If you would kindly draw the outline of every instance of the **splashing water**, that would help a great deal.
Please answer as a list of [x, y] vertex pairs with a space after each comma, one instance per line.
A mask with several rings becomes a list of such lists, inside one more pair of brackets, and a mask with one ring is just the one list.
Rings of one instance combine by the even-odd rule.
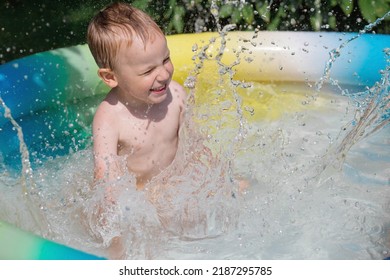
[[353, 145], [362, 139], [374, 133], [384, 127], [389, 123], [389, 106], [390, 108], [389, 93], [390, 51], [388, 48], [383, 50], [386, 56], [386, 68], [381, 71], [381, 80], [376, 83], [373, 87], [362, 92], [350, 93], [339, 86], [337, 81], [330, 79], [330, 75], [333, 63], [341, 54], [341, 50], [353, 41], [357, 39], [362, 35], [370, 31], [388, 17], [390, 16], [390, 10], [383, 17], [379, 18], [373, 23], [368, 25], [356, 35], [345, 41], [337, 48], [329, 52], [330, 58], [326, 64], [323, 77], [316, 83], [316, 90], [319, 91], [323, 85], [325, 81], [329, 80], [340, 89], [342, 94], [350, 97], [356, 105], [357, 108], [354, 119], [350, 124], [352, 127], [348, 129], [344, 127], [339, 138], [342, 142], [332, 147], [332, 151], [328, 153], [329, 162], [324, 164], [324, 170], [329, 165], [338, 165], [339, 170], [340, 169], [349, 150]]
[[[245, 193], [244, 201], [241, 205], [239, 228], [243, 229], [225, 237], [235, 253], [232, 257], [275, 258], [291, 258], [292, 252], [295, 258], [368, 258], [381, 258], [389, 253], [389, 196], [384, 188], [373, 189], [369, 186], [389, 186], [390, 168], [380, 168], [381, 164], [389, 167], [389, 155], [382, 150], [387, 144], [387, 130], [381, 130], [389, 123], [389, 67], [383, 70], [381, 81], [363, 93], [351, 93], [336, 81], [331, 81], [347, 99], [322, 90], [325, 81], [329, 80], [332, 64], [340, 54], [342, 48], [371, 29], [389, 15], [388, 13], [354, 37], [346, 41], [330, 53], [331, 58], [325, 68], [324, 75], [316, 85], [316, 91], [309, 92], [303, 87], [299, 88], [300, 93], [306, 92], [306, 97], [315, 101], [313, 106], [320, 106], [330, 102], [332, 113], [326, 115], [306, 113], [287, 114], [278, 123], [248, 123], [243, 113], [242, 107], [253, 115], [258, 114], [253, 108], [243, 106], [242, 94], [238, 94], [238, 88], [269, 90], [253, 83], [249, 85], [233, 79], [233, 68], [240, 63], [240, 50], [232, 65], [224, 65], [221, 60], [225, 46], [225, 32], [235, 27], [231, 25], [222, 28], [217, 24], [220, 37], [220, 46], [214, 60], [218, 67], [219, 86], [214, 94], [215, 100], [207, 100], [206, 104], [212, 104], [214, 112], [203, 111], [201, 105], [194, 103], [192, 119], [205, 120], [212, 128], [204, 129], [208, 139], [218, 143], [219, 154], [232, 155], [224, 158], [234, 167], [228, 171], [239, 177], [250, 178], [252, 188]], [[197, 76], [210, 58], [205, 53], [209, 46], [207, 45], [196, 54], [200, 61], [195, 68]], [[362, 156], [376, 159], [361, 165], [352, 162], [361, 160]], [[205, 93], [203, 88], [193, 92], [194, 97]], [[221, 138], [212, 130], [224, 128]], [[198, 75], [198, 84], [207, 84], [208, 76], [203, 81]], [[341, 122], [341, 131], [330, 124]], [[236, 130], [230, 135], [225, 128], [230, 126]], [[229, 118], [228, 111], [235, 107], [233, 117]], [[218, 248], [208, 249], [214, 253], [220, 251], [219, 243]], [[291, 94], [294, 86], [290, 86], [285, 91]], [[362, 151], [369, 144], [372, 152]], [[349, 238], [356, 239], [350, 243], [341, 241]], [[332, 243], [334, 239], [340, 240], [341, 245]], [[366, 236], [362, 239], [358, 232], [365, 232]], [[360, 172], [368, 177], [355, 177]], [[191, 86], [196, 79], [190, 75]], [[213, 12], [219, 8], [213, 2]], [[318, 231], [311, 228], [315, 224], [319, 227]], [[302, 221], [302, 217], [311, 217], [306, 221]], [[372, 247], [365, 247], [368, 240]], [[333, 168], [336, 161], [339, 167]], [[223, 121], [216, 117], [222, 115]], [[209, 44], [216, 43], [214, 38]], [[196, 45], [193, 50], [200, 50]], [[212, 67], [208, 61], [207, 68]], [[373, 138], [362, 141], [369, 136]], [[354, 180], [365, 182], [360, 184]], [[232, 123], [239, 124], [237, 128]], [[229, 258], [229, 253], [223, 257]], [[218, 23], [217, 12], [215, 18]], [[302, 104], [307, 101], [301, 99]]]
[[[218, 27], [220, 37], [213, 39], [202, 47], [193, 46], [195, 69], [186, 82], [190, 92], [185, 123], [180, 135], [179, 151], [173, 163], [150, 183], [143, 192], [136, 191], [134, 176], [126, 174], [113, 183], [113, 196], [120, 202], [116, 205], [105, 205], [104, 193], [105, 185], [92, 188], [92, 152], [89, 148], [44, 162], [24, 179], [31, 203], [22, 208], [19, 201], [18, 177], [14, 181], [7, 173], [0, 177], [8, 196], [0, 198], [1, 206], [0, 219], [17, 220], [18, 225], [60, 242], [101, 255], [107, 255], [106, 248], [114, 236], [122, 233], [127, 249], [123, 256], [127, 258], [216, 259], [279, 259], [347, 259], [382, 258], [389, 253], [390, 199], [388, 192], [390, 170], [382, 167], [389, 166], [388, 138], [389, 106], [389, 67], [383, 70], [381, 81], [366, 91], [346, 96], [329, 91], [324, 85], [336, 56], [332, 58], [316, 92], [301, 83], [274, 84], [249, 83], [234, 80], [234, 67], [240, 63], [244, 48], [237, 50], [237, 59], [229, 66], [222, 62], [225, 46], [225, 34], [235, 26]], [[24, 170], [31, 170], [18, 125], [14, 122], [20, 138]], [[217, 55], [207, 55], [207, 50], [218, 42]], [[213, 1], [212, 12], [218, 23], [218, 8]], [[42, 218], [44, 226], [38, 226], [35, 216]], [[240, 180], [248, 184], [247, 188], [239, 189]], [[15, 218], [9, 213], [18, 213], [19, 217]], [[7, 116], [12, 122], [12, 114], [7, 112]], [[340, 164], [332, 170], [336, 160]], [[99, 211], [106, 208], [104, 215]]]
[[390, 11], [385, 14], [385, 15], [380, 18], [379, 18], [374, 22], [364, 27], [364, 29], [362, 30], [356, 35], [347, 40], [346, 40], [338, 47], [330, 51], [329, 54], [330, 58], [326, 64], [323, 77], [321, 77], [316, 86], [317, 90], [320, 90], [324, 83], [326, 81], [330, 79], [330, 75], [332, 67], [332, 66], [335, 61], [341, 54], [342, 49], [346, 47], [348, 44], [357, 39], [363, 34], [364, 34], [370, 31], [388, 17], [390, 16]]
[[354, 118], [349, 124], [350, 128], [344, 127], [339, 138], [341, 140], [339, 144], [333, 146], [333, 151], [328, 153], [329, 157], [333, 159], [333, 164], [337, 163], [341, 169], [348, 152], [354, 144], [387, 126], [390, 121], [389, 115], [390, 109], [390, 100], [389, 96], [390, 88], [390, 82], [389, 78], [390, 68], [390, 56], [389, 49], [386, 49], [387, 61], [386, 69], [382, 71], [382, 76], [380, 81], [376, 82], [374, 86], [363, 92], [360, 92], [353, 95], [353, 100], [357, 107]]
[[[26, 208], [31, 215], [35, 225], [37, 225], [39, 229], [39, 232], [50, 232], [46, 226], [47, 224], [45, 217], [41, 215], [38, 208], [40, 204], [33, 199], [39, 194], [35, 188], [33, 172], [29, 158], [29, 152], [27, 146], [24, 141], [22, 129], [12, 116], [11, 111], [4, 102], [0, 96], [0, 105], [4, 110], [4, 117], [8, 119], [11, 123], [17, 132], [17, 135], [20, 142], [19, 145], [20, 154], [22, 155], [22, 165], [21, 176], [20, 180], [22, 200], [26, 203], [27, 207]], [[44, 235], [49, 237], [49, 234]]]
[[[91, 190], [92, 174], [92, 153], [90, 149], [82, 150], [45, 162], [34, 170], [34, 185], [39, 194], [31, 195], [38, 208], [33, 210], [44, 216], [50, 231], [38, 229], [31, 219], [31, 215], [12, 194], [20, 192], [19, 183], [5, 182], [7, 195], [0, 198], [2, 207], [0, 219], [13, 219], [8, 213], [19, 213], [19, 225], [55, 240], [100, 255], [107, 255], [106, 246], [116, 234], [123, 232], [127, 246], [126, 258], [192, 258], [196, 259], [255, 258], [317, 258], [382, 258], [389, 248], [386, 239], [389, 216], [389, 197], [384, 193], [383, 186], [388, 186], [386, 170], [377, 167], [383, 165], [389, 156], [383, 147], [388, 131], [384, 128], [351, 147], [345, 160], [348, 168], [323, 175], [321, 182], [312, 167], [322, 166], [330, 144], [337, 143], [340, 125], [346, 126], [354, 116], [354, 112], [344, 110], [349, 106], [347, 97], [323, 91], [314, 102], [306, 103], [308, 96], [317, 94], [304, 85], [290, 84], [265, 84], [253, 83], [249, 86], [242, 83], [232, 86], [230, 74], [225, 74], [219, 80], [219, 63], [206, 58], [197, 76], [188, 116], [182, 131], [178, 155], [173, 164], [152, 182], [144, 192], [136, 191], [133, 177], [128, 173], [115, 182], [115, 195], [120, 202], [118, 207], [107, 206], [107, 213], [99, 219], [99, 205], [103, 206], [104, 186]], [[370, 162], [370, 171], [363, 180], [347, 173], [366, 170], [366, 166], [353, 166], [367, 156], [358, 154], [369, 144], [373, 154], [377, 146], [382, 156]], [[236, 189], [239, 179], [248, 180], [249, 186], [240, 192]], [[236, 96], [241, 98], [241, 110], [237, 110]], [[250, 103], [250, 96], [254, 96], [255, 104]], [[215, 73], [216, 79], [210, 78], [210, 73]], [[246, 132], [238, 138], [238, 131]], [[207, 100], [198, 100], [201, 94]]]

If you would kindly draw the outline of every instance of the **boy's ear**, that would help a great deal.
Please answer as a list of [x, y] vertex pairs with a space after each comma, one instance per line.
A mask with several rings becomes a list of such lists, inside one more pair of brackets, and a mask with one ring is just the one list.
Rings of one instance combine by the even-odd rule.
[[102, 80], [105, 84], [106, 84], [111, 88], [112, 88], [116, 87], [118, 83], [115, 75], [110, 68], [99, 68], [98, 71], [98, 75]]

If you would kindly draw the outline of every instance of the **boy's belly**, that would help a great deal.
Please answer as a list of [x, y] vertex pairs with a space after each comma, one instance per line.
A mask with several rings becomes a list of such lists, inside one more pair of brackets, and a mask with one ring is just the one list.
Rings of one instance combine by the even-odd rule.
[[153, 149], [149, 152], [140, 150], [132, 154], [127, 157], [127, 167], [129, 171], [135, 175], [137, 179], [137, 183], [146, 183], [163, 170], [170, 165], [175, 157], [177, 149], [177, 145], [160, 145], [158, 149]]

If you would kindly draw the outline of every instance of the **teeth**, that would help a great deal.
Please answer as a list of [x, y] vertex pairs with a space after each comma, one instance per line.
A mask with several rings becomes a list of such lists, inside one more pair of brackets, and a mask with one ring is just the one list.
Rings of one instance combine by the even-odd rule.
[[153, 91], [160, 91], [164, 89], [165, 87], [164, 85], [163, 87], [157, 88], [152, 88]]

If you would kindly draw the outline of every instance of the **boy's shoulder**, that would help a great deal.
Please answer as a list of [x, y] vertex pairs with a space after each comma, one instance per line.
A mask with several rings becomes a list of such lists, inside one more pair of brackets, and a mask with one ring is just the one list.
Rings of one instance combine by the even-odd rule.
[[117, 111], [115, 104], [119, 104], [118, 103], [115, 96], [109, 93], [105, 98], [98, 106], [95, 113], [94, 117], [94, 121], [100, 121], [107, 120], [107, 121], [113, 118], [115, 118], [115, 111]]
[[174, 80], [171, 80], [170, 84], [170, 88], [173, 89], [183, 92], [185, 92], [185, 90], [183, 86]]
[[169, 87], [170, 87], [171, 92], [173, 96], [173, 98], [177, 98], [181, 100], [185, 101], [186, 97], [187, 97], [187, 93], [183, 86], [177, 82], [173, 80], [172, 80]]

